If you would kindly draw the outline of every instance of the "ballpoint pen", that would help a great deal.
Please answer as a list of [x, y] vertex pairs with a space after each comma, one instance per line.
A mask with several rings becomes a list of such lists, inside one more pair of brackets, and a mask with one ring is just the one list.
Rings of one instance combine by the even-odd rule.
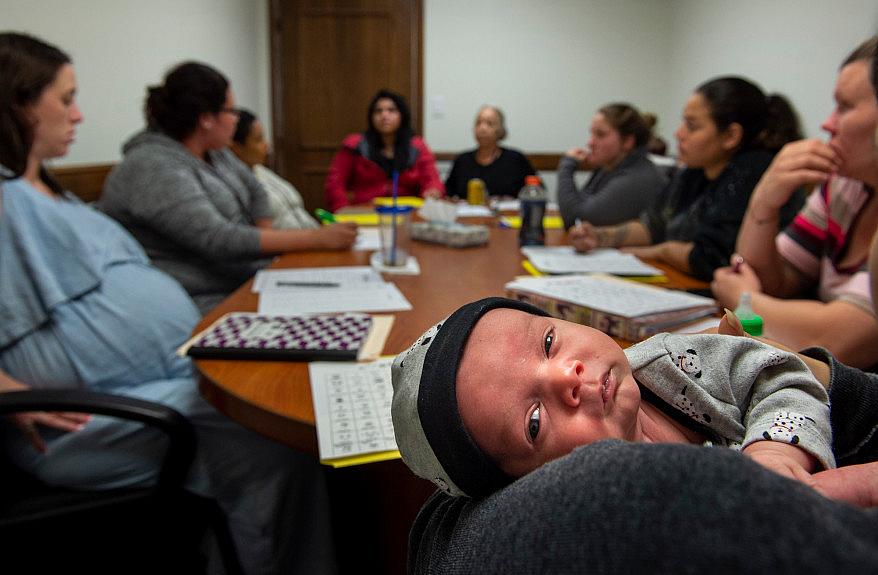
[[336, 282], [302, 281], [278, 281], [275, 285], [283, 287], [323, 287], [325, 288], [340, 287], [340, 284]]
[[328, 211], [321, 208], [317, 208], [314, 213], [319, 220], [323, 223], [335, 223], [336, 220], [333, 214]]

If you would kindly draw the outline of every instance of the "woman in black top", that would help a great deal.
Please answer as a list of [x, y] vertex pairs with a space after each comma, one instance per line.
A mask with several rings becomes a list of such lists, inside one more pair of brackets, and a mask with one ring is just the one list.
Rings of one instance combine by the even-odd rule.
[[[714, 269], [726, 265], [734, 249], [737, 233], [746, 210], [751, 192], [770, 163], [779, 145], [796, 138], [798, 119], [789, 104], [779, 95], [766, 96], [756, 85], [740, 77], [721, 77], [709, 81], [696, 88], [684, 107], [683, 120], [676, 133], [680, 161], [687, 166], [669, 184], [654, 203], [639, 218], [613, 226], [595, 227], [585, 222], [570, 229], [570, 240], [578, 251], [588, 251], [596, 247], [619, 247], [640, 257], [660, 261], [706, 281], [711, 280]], [[793, 217], [803, 202], [803, 194], [796, 194], [785, 207], [783, 215], [787, 221]], [[788, 141], [778, 134], [787, 134]]]
[[527, 158], [517, 150], [500, 147], [499, 142], [507, 136], [504, 113], [497, 107], [485, 105], [478, 112], [474, 127], [474, 135], [479, 147], [475, 149], [458, 155], [455, 159], [450, 173], [445, 183], [447, 196], [466, 199], [468, 182], [476, 178], [485, 182], [486, 194], [493, 196], [516, 196], [523, 185], [526, 175], [534, 175], [535, 171]]

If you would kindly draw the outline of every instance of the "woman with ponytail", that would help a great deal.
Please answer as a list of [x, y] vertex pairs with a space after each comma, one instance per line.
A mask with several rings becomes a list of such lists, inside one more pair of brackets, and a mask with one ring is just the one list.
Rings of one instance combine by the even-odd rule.
[[228, 81], [220, 72], [205, 64], [186, 62], [169, 71], [162, 85], [149, 88], [145, 107], [147, 128], [130, 139], [123, 147], [124, 160], [108, 175], [100, 202], [101, 209], [124, 225], [142, 244], [155, 265], [176, 278], [193, 298], [202, 313], [207, 312], [269, 262], [272, 255], [299, 250], [337, 250], [350, 248], [357, 234], [354, 224], [336, 224], [310, 229], [274, 229], [269, 198], [249, 168], [236, 158], [228, 148], [235, 132], [239, 113]]
[[[588, 251], [597, 247], [619, 247], [640, 257], [661, 261], [702, 280], [710, 280], [715, 269], [728, 263], [750, 194], [788, 133], [797, 131], [795, 114], [786, 113], [775, 116], [775, 110], [768, 104], [779, 101], [780, 96], [767, 97], [758, 86], [741, 77], [719, 77], [700, 85], [689, 98], [683, 110], [683, 120], [675, 135], [678, 142], [678, 159], [687, 167], [678, 173], [656, 200], [641, 216], [618, 225], [598, 227], [583, 223], [570, 229], [570, 240], [579, 251]], [[793, 195], [784, 208], [783, 215], [789, 221], [801, 204], [801, 197]], [[787, 103], [784, 110], [792, 111]]]
[[[601, 107], [591, 119], [590, 136], [587, 148], [571, 148], [560, 161], [557, 172], [559, 209], [566, 229], [579, 220], [598, 226], [618, 224], [636, 217], [650, 206], [667, 183], [666, 175], [647, 157], [646, 147], [651, 132], [640, 112], [628, 103], [614, 103]], [[577, 190], [573, 175], [581, 164], [594, 172], [583, 187]]]

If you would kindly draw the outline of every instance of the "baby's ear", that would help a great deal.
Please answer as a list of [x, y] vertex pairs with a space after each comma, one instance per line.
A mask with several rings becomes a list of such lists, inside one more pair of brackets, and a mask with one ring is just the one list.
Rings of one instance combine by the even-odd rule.
[[740, 321], [734, 313], [726, 308], [724, 308], [725, 314], [721, 320], [717, 329], [717, 334], [740, 336], [745, 336], [747, 335], [742, 326]]

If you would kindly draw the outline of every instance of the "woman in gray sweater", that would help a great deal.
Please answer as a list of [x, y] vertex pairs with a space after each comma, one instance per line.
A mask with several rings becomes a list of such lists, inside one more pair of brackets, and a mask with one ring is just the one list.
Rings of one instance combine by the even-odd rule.
[[[613, 225], [636, 217], [652, 203], [667, 182], [664, 173], [648, 159], [645, 147], [650, 137], [650, 131], [638, 110], [626, 103], [614, 103], [600, 108], [592, 119], [588, 149], [572, 148], [561, 160], [558, 167], [558, 201], [565, 228], [569, 228], [579, 220], [596, 225]], [[581, 164], [594, 171], [588, 182], [580, 190], [575, 189], [574, 174]]]
[[188, 62], [178, 66], [167, 75], [163, 85], [149, 88], [146, 104], [147, 129], [130, 139], [123, 148], [124, 159], [107, 177], [99, 207], [125, 226], [143, 246], [155, 265], [178, 280], [193, 298], [204, 314], [270, 261], [267, 256], [296, 250], [349, 249], [356, 237], [356, 225], [338, 224], [311, 229], [273, 229], [269, 198], [249, 169], [228, 150], [238, 121], [238, 114], [228, 80], [218, 71], [204, 64]]

